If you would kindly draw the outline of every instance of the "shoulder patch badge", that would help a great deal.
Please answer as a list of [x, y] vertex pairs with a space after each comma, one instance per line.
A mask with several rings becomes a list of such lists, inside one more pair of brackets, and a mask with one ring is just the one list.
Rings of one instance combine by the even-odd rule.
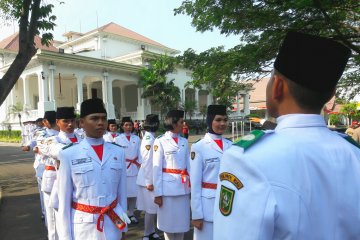
[[238, 190], [244, 187], [243, 186], [243, 185], [241, 181], [234, 175], [230, 173], [226, 172], [222, 172], [220, 175], [220, 181], [224, 181], [224, 180], [228, 181], [234, 185]]
[[254, 130], [249, 134], [242, 137], [238, 140], [233, 143], [233, 145], [235, 145], [241, 147], [245, 150], [255, 143], [256, 142], [263, 136], [265, 135], [265, 132], [260, 130]]
[[158, 146], [157, 145], [153, 145], [155, 146], [153, 147], [155, 152], [158, 150]]
[[146, 150], [148, 150], [149, 151], [151, 147], [151, 145], [147, 145], [145, 146]]
[[221, 213], [225, 216], [227, 216], [231, 214], [233, 203], [234, 198], [235, 194], [235, 191], [222, 185], [221, 184], [220, 194], [219, 205], [219, 209]]
[[191, 160], [195, 160], [193, 159], [195, 158], [196, 154], [195, 152], [191, 152]]
[[162, 134], [157, 137], [157, 138], [161, 138], [164, 134]]
[[146, 136], [145, 139], [146, 140], [150, 140], [150, 136]]

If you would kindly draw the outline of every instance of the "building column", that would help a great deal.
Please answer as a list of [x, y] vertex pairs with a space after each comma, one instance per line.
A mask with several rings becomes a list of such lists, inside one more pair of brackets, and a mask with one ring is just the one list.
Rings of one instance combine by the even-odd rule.
[[21, 76], [21, 77], [23, 81], [23, 88], [24, 104], [24, 109], [29, 109], [31, 108], [30, 104], [29, 91], [29, 82], [27, 78], [29, 77], [25, 76]]
[[55, 95], [55, 91], [54, 76], [56, 68], [57, 67], [53, 64], [52, 63], [49, 67], [50, 72], [49, 75], [49, 104], [50, 108], [55, 110], [57, 106], [56, 107]]
[[77, 100], [76, 109], [79, 113], [80, 112], [80, 108], [81, 104], [83, 101], [83, 76], [81, 75], [77, 76], [76, 75], [77, 85]]
[[207, 105], [211, 105], [213, 103], [212, 98], [212, 96], [210, 92], [209, 92], [207, 96]]
[[[109, 94], [110, 90], [109, 89], [109, 85], [113, 86], [111, 85], [113, 84], [109, 84], [108, 77], [109, 75], [107, 71], [104, 71], [103, 73], [102, 86], [102, 92], [104, 104], [107, 111], [107, 115], [108, 119], [114, 119], [115, 117], [114, 105], [112, 103], [112, 99], [110, 102], [109, 97], [110, 94], [112, 98], [112, 94], [113, 93]], [[111, 90], [112, 93], [112, 88]]]
[[244, 94], [244, 114], [246, 115], [250, 114], [249, 103], [249, 97], [250, 99], [249, 93], [245, 93], [247, 94]]
[[91, 82], [87, 84], [87, 99], [91, 99], [92, 98], [91, 93], [91, 87], [92, 83]]
[[241, 96], [238, 92], [236, 98], [237, 109], [236, 114], [238, 116], [240, 116], [240, 102]]
[[195, 97], [196, 107], [196, 111], [199, 111], [200, 108], [199, 103], [199, 90], [198, 89], [194, 89], [195, 91]]
[[39, 102], [37, 103], [38, 107], [38, 117], [43, 117], [44, 115], [45, 110], [44, 101], [44, 86], [43, 82], [42, 75], [41, 73], [37, 73], [38, 82], [38, 86]]
[[126, 112], [125, 99], [125, 86], [123, 86], [120, 88], [121, 94], [121, 100], [120, 115], [123, 116], [124, 116]]
[[116, 118], [115, 113], [115, 107], [113, 103], [113, 90], [112, 79], [111, 81], [108, 77], [107, 82], [107, 100], [108, 114], [108, 118], [110, 119], [114, 119]]
[[140, 120], [145, 118], [144, 113], [144, 105], [141, 97], [142, 91], [144, 89], [138, 88], [137, 91], [138, 98], [137, 115], [137, 119], [139, 119]]

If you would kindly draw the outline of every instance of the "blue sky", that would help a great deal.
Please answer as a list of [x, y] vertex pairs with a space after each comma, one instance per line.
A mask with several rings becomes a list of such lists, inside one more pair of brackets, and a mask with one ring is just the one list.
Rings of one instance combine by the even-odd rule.
[[[223, 45], [228, 49], [239, 43], [239, 37], [221, 35], [218, 31], [202, 33], [196, 32], [195, 28], [191, 26], [191, 18], [185, 15], [174, 15], [173, 9], [181, 5], [182, 0], [84, 0], [60, 0], [66, 2], [60, 5], [54, 1], [55, 8], [53, 12], [57, 17], [57, 26], [53, 32], [56, 40], [64, 40], [62, 34], [66, 31], [86, 32], [106, 24], [110, 22], [114, 22], [156, 41], [166, 46], [182, 51], [188, 48], [193, 48], [198, 52], [203, 51], [211, 47]], [[1, 27], [2, 30], [0, 34], [1, 39], [14, 32], [14, 27]]]

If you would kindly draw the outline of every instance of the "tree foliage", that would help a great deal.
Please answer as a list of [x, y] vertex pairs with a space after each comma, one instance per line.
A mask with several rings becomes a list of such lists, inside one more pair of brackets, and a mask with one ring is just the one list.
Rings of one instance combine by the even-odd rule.
[[[235, 76], [235, 80], [259, 79], [269, 74], [272, 68], [272, 64], [278, 50], [279, 45], [287, 32], [293, 30], [334, 39], [349, 47], [353, 52], [353, 56], [348, 65], [348, 72], [344, 76], [339, 85], [340, 95], [344, 95], [348, 98], [353, 97], [360, 89], [360, 74], [359, 70], [360, 60], [360, 3], [356, 0], [289, 0], [285, 1], [277, 0], [243, 0], [239, 1], [229, 0], [187, 0], [182, 2], [181, 6], [174, 10], [176, 14], [188, 14], [192, 19], [192, 24], [199, 32], [211, 31], [216, 28], [220, 30], [221, 34], [239, 36], [239, 44], [226, 51], [222, 48], [212, 48], [197, 55], [191, 48], [184, 53], [188, 65], [193, 66], [195, 83], [200, 81], [214, 84], [210, 74], [220, 72], [224, 77]], [[214, 59], [222, 60], [216, 65], [212, 65]], [[199, 62], [204, 64], [196, 66]], [[209, 71], [207, 65], [211, 66]]]
[[8, 70], [0, 81], [0, 104], [2, 104], [31, 59], [35, 55], [37, 50], [34, 42], [35, 36], [40, 34], [42, 31], [42, 44], [47, 45], [50, 43], [53, 38], [52, 32], [46, 32], [53, 29], [55, 25], [56, 16], [52, 15], [52, 10], [54, 5], [46, 3], [45, 1], [37, 0], [0, 0], [0, 14], [4, 20], [17, 20], [19, 25], [19, 50], [14, 61], [13, 61]]
[[190, 121], [195, 112], [196, 109], [197, 111], [197, 102], [192, 100], [186, 99], [185, 98], [185, 102], [183, 104], [183, 108], [185, 115], [185, 120], [187, 116], [187, 114], [188, 114], [190, 118]]
[[178, 106], [180, 99], [180, 89], [174, 84], [174, 80], [168, 81], [166, 76], [171, 73], [175, 70], [176, 59], [165, 55], [161, 55], [161, 56], [155, 59], [149, 61], [149, 66], [140, 70], [140, 74], [139, 87], [142, 87], [144, 90], [141, 97], [149, 99], [152, 105], [155, 105], [159, 107], [162, 115], [169, 110]]

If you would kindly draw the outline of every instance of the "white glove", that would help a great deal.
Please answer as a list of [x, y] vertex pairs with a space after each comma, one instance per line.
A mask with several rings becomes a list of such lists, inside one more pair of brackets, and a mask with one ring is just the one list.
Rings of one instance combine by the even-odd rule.
[[131, 223], [131, 221], [125, 212], [123, 212], [123, 213], [119, 215], [120, 219], [126, 223], [129, 224]]

